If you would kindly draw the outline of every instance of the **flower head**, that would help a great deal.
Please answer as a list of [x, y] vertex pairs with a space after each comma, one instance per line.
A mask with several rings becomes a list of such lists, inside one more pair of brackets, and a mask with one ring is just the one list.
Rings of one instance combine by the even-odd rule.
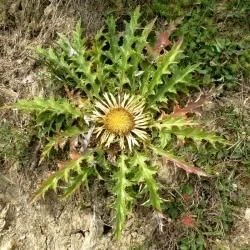
[[125, 149], [125, 140], [130, 150], [135, 145], [139, 146], [139, 140], [144, 141], [147, 137], [147, 132], [144, 130], [148, 128], [149, 117], [144, 112], [144, 102], [134, 96], [130, 96], [126, 94], [115, 97], [111, 94], [105, 93], [103, 99], [95, 102], [95, 109], [93, 113], [92, 118], [96, 125], [95, 133], [98, 138], [100, 137], [100, 143], [107, 147], [109, 147], [111, 143], [117, 142], [118, 140], [121, 149]]

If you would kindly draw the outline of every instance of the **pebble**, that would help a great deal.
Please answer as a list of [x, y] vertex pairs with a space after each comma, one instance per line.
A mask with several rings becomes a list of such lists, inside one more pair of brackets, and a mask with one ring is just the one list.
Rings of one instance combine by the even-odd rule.
[[245, 216], [244, 216], [246, 220], [250, 223], [250, 208], [247, 208], [245, 211]]

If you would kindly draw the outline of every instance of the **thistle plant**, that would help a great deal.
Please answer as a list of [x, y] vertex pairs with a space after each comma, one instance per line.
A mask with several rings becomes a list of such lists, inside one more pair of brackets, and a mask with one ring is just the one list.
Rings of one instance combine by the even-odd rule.
[[98, 32], [91, 41], [83, 38], [79, 22], [70, 39], [60, 34], [56, 45], [50, 49], [38, 48], [39, 59], [46, 64], [52, 78], [52, 82], [57, 91], [52, 97], [18, 101], [13, 107], [33, 114], [35, 123], [39, 130], [39, 136], [44, 143], [41, 155], [41, 161], [51, 157], [64, 158], [58, 166], [58, 170], [49, 176], [40, 186], [35, 194], [34, 199], [44, 196], [48, 190], [55, 190], [63, 198], [68, 197], [82, 185], [90, 185], [93, 178], [101, 179], [111, 186], [115, 219], [114, 226], [115, 235], [119, 238], [128, 214], [138, 198], [146, 197], [145, 204], [151, 206], [158, 214], [162, 212], [161, 186], [157, 178], [157, 171], [159, 167], [165, 167], [169, 162], [190, 172], [195, 172], [201, 175], [206, 175], [203, 171], [193, 166], [174, 154], [174, 150], [178, 140], [193, 142], [198, 145], [202, 143], [210, 143], [214, 146], [218, 143], [224, 143], [224, 139], [211, 132], [203, 131], [195, 119], [186, 117], [185, 108], [173, 111], [170, 104], [176, 102], [179, 93], [188, 94], [189, 87], [196, 87], [192, 81], [192, 74], [199, 65], [189, 65], [182, 67], [178, 64], [183, 57], [182, 40], [176, 41], [167, 49], [162, 48], [160, 53], [152, 53], [149, 41], [153, 33], [154, 20], [144, 27], [139, 21], [140, 12], [138, 7], [130, 16], [130, 21], [125, 21], [124, 30], [118, 32], [115, 17], [109, 17], [104, 28]]

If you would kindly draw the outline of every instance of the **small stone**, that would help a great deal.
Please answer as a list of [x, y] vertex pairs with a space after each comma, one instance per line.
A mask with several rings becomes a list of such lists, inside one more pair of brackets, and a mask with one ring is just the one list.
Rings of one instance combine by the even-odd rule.
[[237, 184], [233, 183], [232, 186], [234, 190], [237, 190], [238, 187]]
[[245, 211], [245, 218], [250, 224], [250, 208], [247, 208]]
[[137, 238], [138, 234], [136, 232], [132, 232], [131, 234], [132, 238]]
[[24, 235], [20, 237], [19, 240], [21, 241], [26, 239], [26, 235]]
[[0, 249], [6, 250], [10, 250], [14, 249], [14, 247], [15, 243], [13, 239], [11, 239], [0, 243]]
[[6, 222], [4, 219], [0, 219], [0, 232], [4, 229]]

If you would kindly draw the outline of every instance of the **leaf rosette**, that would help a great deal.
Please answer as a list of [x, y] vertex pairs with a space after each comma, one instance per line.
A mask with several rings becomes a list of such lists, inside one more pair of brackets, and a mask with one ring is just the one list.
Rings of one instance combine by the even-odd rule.
[[[115, 198], [114, 207], [116, 221], [114, 230], [117, 237], [120, 237], [128, 213], [137, 196], [134, 191], [136, 186], [143, 185], [143, 191], [147, 194], [148, 200], [144, 203], [151, 206], [158, 214], [162, 212], [161, 204], [160, 187], [157, 177], [157, 170], [160, 165], [165, 166], [169, 161], [189, 173], [194, 173], [204, 177], [208, 176], [204, 171], [186, 163], [181, 158], [174, 155], [173, 141], [190, 139], [199, 144], [205, 142], [216, 146], [217, 143], [225, 143], [224, 139], [211, 132], [203, 131], [196, 121], [187, 117], [188, 108], [171, 113], [169, 103], [176, 101], [179, 93], [187, 94], [191, 87], [197, 87], [192, 80], [192, 74], [199, 65], [188, 65], [184, 68], [178, 65], [183, 56], [182, 45], [182, 38], [175, 42], [167, 43], [168, 48], [158, 47], [155, 51], [148, 41], [153, 32], [154, 20], [144, 27], [140, 22], [140, 11], [138, 7], [130, 16], [130, 21], [125, 21], [125, 27], [123, 31], [118, 31], [116, 27], [116, 21], [112, 16], [107, 19], [106, 28], [97, 33], [90, 46], [83, 37], [79, 22], [70, 39], [60, 34], [56, 47], [47, 49], [38, 48], [37, 52], [41, 60], [46, 64], [54, 86], [58, 90], [53, 98], [36, 98], [32, 100], [20, 100], [15, 104], [14, 108], [28, 112], [34, 115], [36, 125], [39, 129], [39, 135], [46, 142], [41, 155], [41, 161], [54, 155], [60, 156], [60, 152], [68, 156], [68, 160], [59, 164], [59, 169], [43, 182], [37, 191], [34, 198], [44, 197], [45, 193], [51, 189], [57, 191], [64, 197], [68, 197], [91, 177], [101, 177], [109, 183], [111, 178], [113, 185], [112, 191]], [[58, 99], [58, 92], [63, 95]], [[189, 104], [192, 109], [196, 106]]]

